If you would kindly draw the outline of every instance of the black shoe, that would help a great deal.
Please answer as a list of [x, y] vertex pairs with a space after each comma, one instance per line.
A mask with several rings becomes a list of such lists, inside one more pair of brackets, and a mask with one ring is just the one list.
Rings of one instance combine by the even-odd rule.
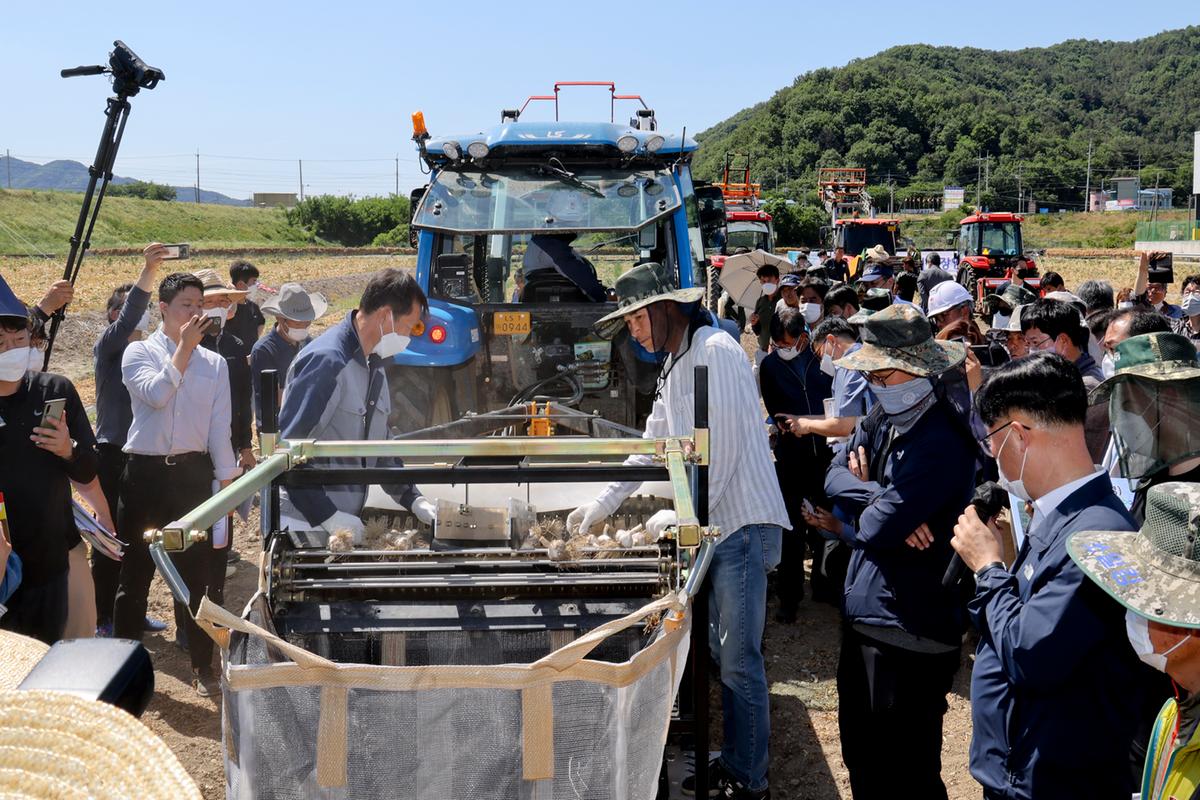
[[770, 792], [769, 787], [758, 791], [751, 791], [747, 789], [739, 782], [735, 779], [729, 778], [723, 787], [722, 793], [717, 796], [722, 800], [770, 800]]
[[797, 619], [797, 605], [789, 603], [780, 605], [774, 616], [775, 621], [782, 624], [794, 624]]
[[[714, 758], [708, 764], [708, 798], [720, 798], [727, 782], [733, 780], [723, 767], [719, 758]], [[695, 797], [695, 786], [696, 778], [694, 773], [685, 777], [681, 784], [682, 793], [686, 796]]]
[[196, 691], [198, 696], [203, 698], [207, 698], [221, 694], [221, 686], [219, 681], [215, 676], [210, 673], [203, 673], [193, 672], [192, 684]]

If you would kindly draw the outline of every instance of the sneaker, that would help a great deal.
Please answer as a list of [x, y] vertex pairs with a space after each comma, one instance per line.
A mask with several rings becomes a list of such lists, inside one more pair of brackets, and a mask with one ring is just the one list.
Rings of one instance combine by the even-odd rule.
[[[708, 771], [708, 797], [713, 798], [723, 797], [722, 792], [726, 783], [733, 780], [723, 767], [719, 757], [709, 760]], [[696, 777], [694, 773], [685, 777], [680, 785], [683, 795], [690, 797], [695, 797], [695, 789]]]
[[717, 796], [723, 800], [770, 800], [770, 792], [769, 787], [758, 791], [751, 791], [735, 779], [729, 778], [723, 787], [722, 793]]
[[168, 626], [165, 622], [149, 616], [144, 617], [144, 625], [143, 630], [146, 632], [156, 633], [164, 631]]
[[203, 674], [193, 672], [192, 684], [198, 696], [206, 698], [221, 694], [221, 689], [220, 682], [211, 673]]

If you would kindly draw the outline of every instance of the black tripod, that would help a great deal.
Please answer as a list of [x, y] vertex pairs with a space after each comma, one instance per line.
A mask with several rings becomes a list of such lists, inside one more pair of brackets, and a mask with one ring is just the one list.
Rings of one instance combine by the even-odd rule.
[[[113, 167], [131, 107], [128, 100], [142, 89], [153, 89], [165, 76], [161, 70], [148, 66], [121, 41], [116, 40], [107, 67], [102, 65], [84, 66], [62, 70], [60, 74], [65, 78], [85, 75], [112, 74], [114, 97], [108, 98], [105, 113], [106, 119], [99, 146], [93, 163], [89, 168], [89, 179], [74, 233], [70, 240], [70, 248], [63, 277], [74, 285], [82, 265], [107, 187], [113, 176]], [[48, 369], [52, 349], [60, 325], [65, 316], [65, 306], [53, 315], [48, 333], [43, 369]]]

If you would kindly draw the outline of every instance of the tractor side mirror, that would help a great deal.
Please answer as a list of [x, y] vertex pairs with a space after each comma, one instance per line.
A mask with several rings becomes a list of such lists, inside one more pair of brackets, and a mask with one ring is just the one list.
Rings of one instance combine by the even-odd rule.
[[410, 222], [408, 234], [409, 246], [416, 249], [418, 242], [418, 231], [413, 225], [418, 207], [425, 194], [428, 189], [428, 184], [411, 191], [409, 196], [410, 204]]

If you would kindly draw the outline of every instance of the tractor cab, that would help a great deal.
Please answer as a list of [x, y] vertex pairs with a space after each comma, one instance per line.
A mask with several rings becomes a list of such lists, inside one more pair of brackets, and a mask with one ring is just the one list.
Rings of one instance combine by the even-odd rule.
[[[617, 277], [638, 263], [658, 262], [675, 287], [698, 286], [705, 278], [704, 240], [689, 163], [696, 143], [658, 130], [654, 114], [637, 95], [618, 95], [612, 83], [556, 83], [554, 95], [532, 96], [520, 109], [502, 111], [501, 124], [464, 136], [430, 137], [419, 114], [414, 116], [414, 138], [431, 180], [414, 195], [412, 227], [417, 248], [417, 279], [430, 300], [430, 316], [424, 332], [390, 366], [395, 429], [410, 430], [480, 412], [551, 400], [636, 428], [648, 412], [658, 363], [622, 331], [611, 341], [598, 336], [591, 326], [616, 308], [612, 287]], [[610, 122], [569, 122], [558, 120], [558, 94], [564, 87], [581, 85], [605, 87], [611, 95]], [[555, 120], [524, 121], [525, 109], [535, 100], [554, 101]], [[614, 122], [616, 101], [635, 100], [641, 107], [627, 125]]]
[[891, 256], [896, 256], [905, 242], [900, 233], [900, 223], [899, 219], [849, 217], [835, 220], [829, 244], [831, 249], [842, 246], [852, 277], [860, 272], [859, 263], [864, 252], [880, 244]]
[[1040, 284], [1036, 262], [1024, 252], [1021, 227], [1022, 216], [1007, 212], [981, 212], [961, 219], [957, 249], [959, 267], [956, 279], [979, 301], [1015, 276], [1021, 277], [1033, 289]]

